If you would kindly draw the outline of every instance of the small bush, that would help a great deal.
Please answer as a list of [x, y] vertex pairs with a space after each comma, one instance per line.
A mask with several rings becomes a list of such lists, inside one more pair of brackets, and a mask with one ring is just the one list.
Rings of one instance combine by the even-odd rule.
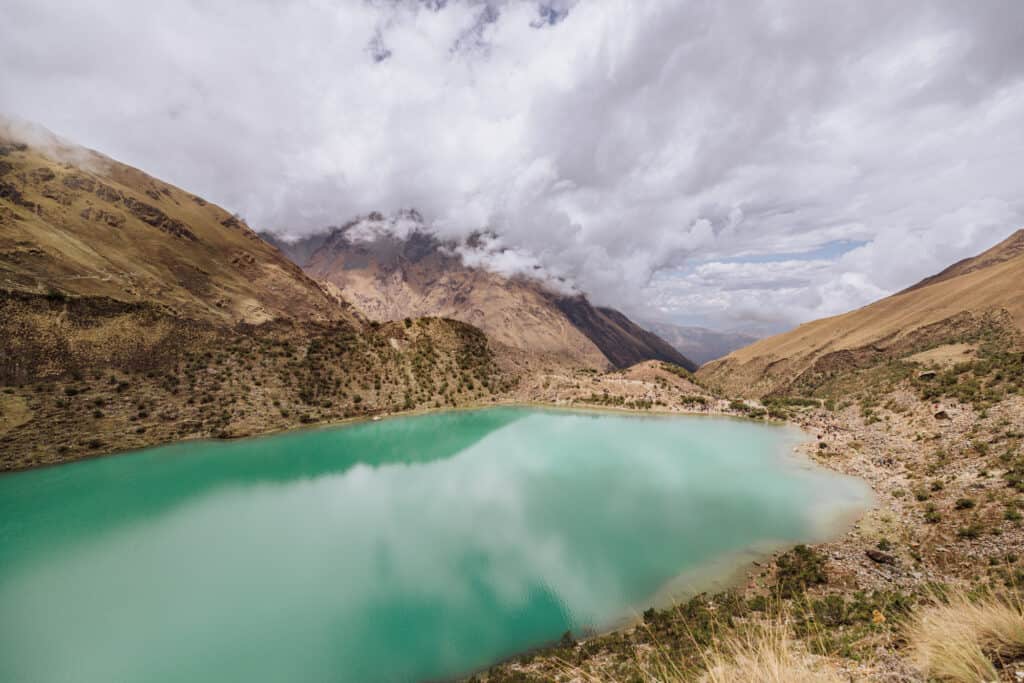
[[790, 551], [780, 556], [777, 561], [777, 589], [781, 597], [790, 598], [800, 595], [809, 587], [827, 584], [827, 575], [825, 569], [826, 561], [824, 556], [808, 546], [802, 544], [796, 546]]
[[982, 535], [984, 528], [979, 522], [974, 522], [965, 527], [962, 527], [957, 530], [957, 537], [962, 539], [971, 540], [977, 539]]

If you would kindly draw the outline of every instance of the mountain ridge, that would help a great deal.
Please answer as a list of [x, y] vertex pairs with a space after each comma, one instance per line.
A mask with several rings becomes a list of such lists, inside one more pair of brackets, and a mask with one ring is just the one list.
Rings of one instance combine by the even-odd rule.
[[259, 237], [240, 218], [203, 199], [100, 154], [64, 143], [36, 146], [0, 129], [0, 388], [0, 470], [15, 470], [192, 438], [230, 438], [382, 413], [477, 404], [508, 395], [518, 380], [516, 367], [499, 356], [489, 338], [468, 323], [433, 317], [384, 324], [372, 323]]
[[911, 287], [851, 312], [802, 324], [794, 330], [755, 342], [701, 368], [698, 376], [730, 393], [760, 396], [780, 392], [811, 378], [833, 375], [844, 367], [866, 366], [887, 359], [898, 359], [922, 350], [995, 331], [1009, 338], [1019, 337], [1024, 329], [1024, 290], [1019, 284], [1024, 278], [1024, 231], [1019, 231], [977, 256], [959, 262]]
[[930, 276], [899, 292], [901, 294], [912, 291], [1000, 263], [1018, 256], [1024, 252], [1024, 227], [1016, 231], [1004, 240], [985, 251], [975, 256], [963, 259], [951, 265], [934, 275]]
[[359, 219], [325, 233], [295, 241], [265, 236], [316, 279], [337, 287], [337, 291], [366, 316], [375, 320], [397, 320], [416, 315], [438, 315], [458, 319], [475, 325], [500, 342], [514, 348], [542, 352], [601, 370], [610, 365], [620, 369], [648, 359], [667, 361], [695, 371], [697, 365], [666, 342], [613, 309], [593, 306], [583, 295], [566, 295], [551, 291], [538, 280], [522, 275], [507, 277], [485, 269], [465, 265], [453, 245], [445, 243], [419, 227], [400, 237], [386, 232], [355, 240], [350, 234], [360, 223]]
[[58, 148], [51, 154], [27, 144], [0, 128], [0, 199], [6, 200], [0, 209], [0, 287], [12, 290], [108, 297], [129, 302], [156, 301], [181, 315], [225, 324], [266, 322], [275, 318], [305, 317], [323, 321], [348, 317], [352, 314], [291, 262], [261, 240], [240, 218], [209, 202], [91, 150], [72, 147], [77, 164], [63, 159], [69, 155]]

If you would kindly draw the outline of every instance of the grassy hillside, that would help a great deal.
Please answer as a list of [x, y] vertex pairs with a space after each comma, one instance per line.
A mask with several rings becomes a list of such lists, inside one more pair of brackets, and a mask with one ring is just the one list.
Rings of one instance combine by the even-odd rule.
[[360, 415], [482, 402], [508, 392], [514, 379], [499, 369], [488, 339], [476, 328], [456, 321], [435, 318], [384, 324], [372, 323], [326, 291], [236, 217], [202, 199], [96, 153], [54, 140], [35, 148], [8, 136], [0, 139], [0, 469], [17, 469], [184, 438], [237, 436]]
[[907, 358], [923, 351], [950, 344], [995, 341], [1004, 348], [1014, 348], [1024, 327], [1024, 289], [1020, 285], [1024, 276], [1024, 231], [1019, 231], [1005, 241], [973, 259], [969, 259], [902, 292], [850, 313], [805, 324], [790, 332], [764, 339], [703, 367], [699, 376], [730, 394], [762, 396], [769, 394], [813, 391], [846, 372]]
[[302, 322], [285, 319], [254, 325], [225, 326], [170, 316], [155, 306], [93, 297], [58, 297], [5, 292], [0, 295], [0, 409], [0, 470], [24, 468], [188, 438], [228, 438], [353, 417], [414, 409], [482, 403], [511, 390], [514, 380], [499, 369], [481, 331], [454, 320], [434, 319], [366, 326], [348, 321]]
[[173, 315], [224, 323], [257, 323], [283, 317], [324, 321], [349, 317], [333, 298], [235, 216], [206, 201], [94, 152], [59, 143], [43, 148], [33, 148], [6, 137], [0, 129], [0, 288], [13, 291], [105, 297], [128, 302], [154, 302]]

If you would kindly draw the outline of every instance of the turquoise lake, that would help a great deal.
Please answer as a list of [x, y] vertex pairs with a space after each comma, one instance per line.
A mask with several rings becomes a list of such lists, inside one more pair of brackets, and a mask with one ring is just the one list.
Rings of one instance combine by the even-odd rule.
[[731, 574], [750, 553], [828, 536], [870, 499], [864, 483], [823, 470], [791, 453], [802, 436], [794, 429], [723, 418], [639, 416], [506, 407], [407, 417], [237, 441], [185, 443], [0, 477], [0, 682], [415, 681], [451, 678], [556, 639], [567, 630], [602, 629], [639, 614], [656, 599], [685, 596]]

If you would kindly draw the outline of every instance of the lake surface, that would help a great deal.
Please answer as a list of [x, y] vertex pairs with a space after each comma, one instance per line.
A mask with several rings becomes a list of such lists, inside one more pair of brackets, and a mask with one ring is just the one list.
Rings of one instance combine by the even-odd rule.
[[568, 629], [600, 628], [637, 614], [671, 583], [692, 590], [731, 569], [746, 550], [818, 539], [868, 500], [864, 484], [817, 468], [790, 454], [801, 435], [792, 429], [728, 419], [652, 417], [513, 408], [409, 417], [232, 442], [192, 442], [0, 477], [0, 680], [21, 682], [200, 681], [413, 681], [458, 675], [557, 638]]

